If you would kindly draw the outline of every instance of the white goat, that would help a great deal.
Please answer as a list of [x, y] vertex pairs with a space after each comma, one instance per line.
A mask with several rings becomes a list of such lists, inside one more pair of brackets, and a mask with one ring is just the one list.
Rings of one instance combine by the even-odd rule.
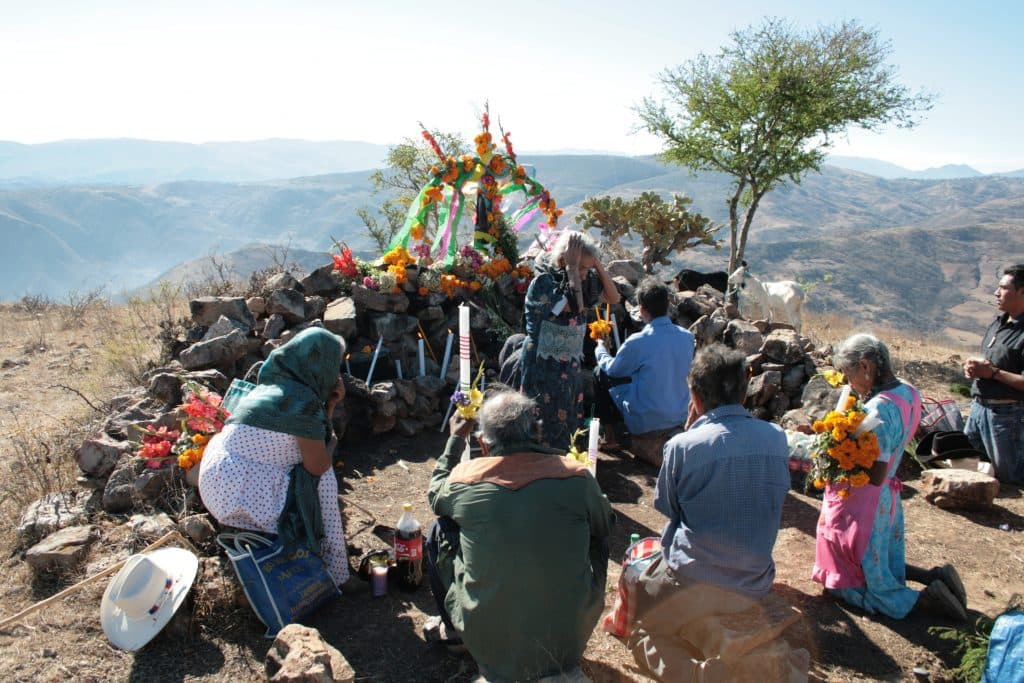
[[728, 278], [728, 284], [735, 289], [742, 289], [756, 300], [761, 308], [766, 319], [770, 320], [783, 320], [793, 325], [798, 333], [801, 328], [801, 310], [804, 299], [804, 291], [797, 282], [789, 280], [774, 282], [763, 282], [749, 272], [745, 260]]

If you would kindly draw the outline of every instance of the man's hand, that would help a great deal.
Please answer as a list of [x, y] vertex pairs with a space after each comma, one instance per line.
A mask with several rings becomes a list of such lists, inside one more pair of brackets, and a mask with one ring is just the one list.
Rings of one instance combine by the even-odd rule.
[[583, 251], [582, 246], [582, 238], [577, 232], [570, 235], [567, 249], [564, 255], [565, 267], [568, 275], [571, 288], [576, 295], [577, 307], [577, 311], [582, 311], [584, 308], [582, 289], [582, 284], [579, 269]]
[[990, 378], [995, 369], [992, 365], [991, 361], [983, 358], [968, 358], [964, 364], [964, 374], [966, 378], [972, 379], [979, 378], [986, 379]]
[[449, 421], [450, 435], [462, 438], [467, 439], [472, 432], [475, 425], [475, 421], [467, 420], [460, 415], [456, 410]]

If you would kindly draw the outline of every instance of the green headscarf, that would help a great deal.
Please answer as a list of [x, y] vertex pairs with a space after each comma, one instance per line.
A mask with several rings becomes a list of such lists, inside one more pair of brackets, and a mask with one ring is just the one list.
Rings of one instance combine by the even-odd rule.
[[272, 352], [260, 368], [256, 386], [240, 403], [229, 419], [228, 424], [242, 424], [310, 439], [327, 439], [330, 432], [329, 418], [326, 414], [325, 404], [339, 377], [345, 346], [343, 339], [320, 327], [311, 327], [301, 332], [285, 344]]

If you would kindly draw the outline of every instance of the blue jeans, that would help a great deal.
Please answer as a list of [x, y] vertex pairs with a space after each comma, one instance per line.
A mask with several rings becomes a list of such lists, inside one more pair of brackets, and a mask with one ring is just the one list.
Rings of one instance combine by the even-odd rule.
[[964, 431], [975, 448], [984, 451], [992, 462], [997, 478], [1004, 483], [1024, 484], [1024, 405], [1000, 405], [982, 406], [976, 401], [971, 404], [971, 410]]

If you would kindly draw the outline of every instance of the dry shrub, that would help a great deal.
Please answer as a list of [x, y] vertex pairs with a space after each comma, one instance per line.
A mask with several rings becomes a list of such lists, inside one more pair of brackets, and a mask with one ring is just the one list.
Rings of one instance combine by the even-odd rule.
[[110, 303], [104, 292], [103, 286], [84, 292], [73, 290], [66, 295], [66, 304], [58, 306], [57, 310], [64, 330], [84, 326], [89, 320], [92, 314], [109, 309]]
[[145, 373], [158, 363], [166, 360], [162, 342], [169, 332], [173, 335], [181, 326], [187, 306], [182, 296], [182, 286], [162, 280], [157, 286], [142, 294], [129, 296], [127, 305], [124, 309], [111, 312], [102, 323], [109, 331], [102, 347], [102, 360], [107, 371], [126, 383], [134, 385], [142, 384]]
[[89, 434], [85, 419], [66, 419], [49, 423], [29, 424], [26, 419], [11, 412], [0, 419], [0, 471], [4, 472], [0, 480], [0, 522], [4, 530], [0, 533], [0, 544], [6, 548], [15, 544], [15, 528], [26, 506], [49, 493], [79, 490], [76, 481], [78, 470], [71, 453]]

